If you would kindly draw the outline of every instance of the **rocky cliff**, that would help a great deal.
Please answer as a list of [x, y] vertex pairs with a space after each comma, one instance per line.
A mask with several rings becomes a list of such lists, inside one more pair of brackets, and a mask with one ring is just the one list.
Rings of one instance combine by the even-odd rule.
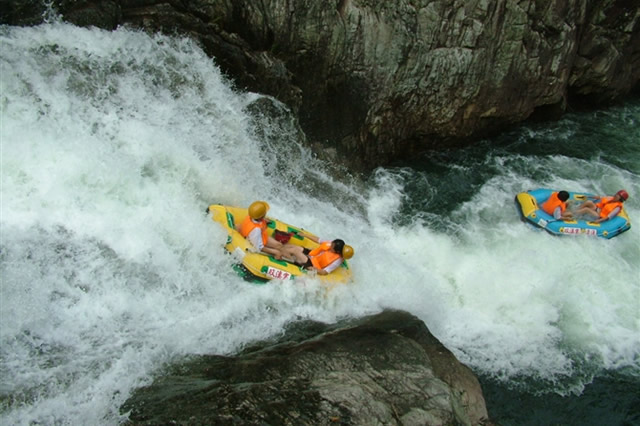
[[358, 425], [490, 425], [480, 385], [474, 375], [431, 335], [423, 322], [405, 312], [389, 311], [372, 316], [331, 325], [309, 322], [296, 324], [278, 341], [259, 345], [233, 357], [215, 356], [200, 356], [174, 366], [151, 385], [138, 390], [122, 408], [134, 425], [181, 424], [240, 424], [317, 425], [343, 424]]
[[[636, 88], [640, 79], [640, 6], [633, 0], [360, 0], [262, 0], [53, 0], [54, 7], [71, 23], [111, 28], [124, 24], [156, 31], [185, 34], [195, 38], [240, 88], [272, 95], [289, 106], [297, 116], [310, 142], [321, 150], [331, 146], [353, 165], [370, 167], [409, 157], [428, 148], [463, 143], [534, 116], [557, 117], [570, 105], [601, 104], [617, 100]], [[0, 0], [2, 24], [35, 24], [42, 19], [43, 7], [39, 0]]]

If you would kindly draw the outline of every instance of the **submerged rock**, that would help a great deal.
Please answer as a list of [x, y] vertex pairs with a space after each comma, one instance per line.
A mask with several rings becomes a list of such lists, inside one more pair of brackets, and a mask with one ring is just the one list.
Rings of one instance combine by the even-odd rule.
[[432, 336], [422, 321], [405, 312], [390, 311], [369, 317], [330, 325], [309, 322], [296, 324], [277, 342], [248, 349], [235, 356], [198, 356], [174, 366], [150, 386], [137, 390], [121, 409], [130, 413], [130, 424], [329, 424], [470, 425], [488, 424], [488, 416], [480, 385], [474, 374]]

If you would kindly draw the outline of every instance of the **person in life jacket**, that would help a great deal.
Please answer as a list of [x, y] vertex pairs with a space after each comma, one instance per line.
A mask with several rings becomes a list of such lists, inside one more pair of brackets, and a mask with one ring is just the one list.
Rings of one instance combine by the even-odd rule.
[[576, 214], [587, 215], [595, 218], [592, 222], [599, 223], [611, 219], [619, 214], [622, 209], [624, 202], [630, 197], [626, 190], [620, 190], [613, 196], [598, 197], [595, 201], [587, 200], [576, 210]]
[[294, 256], [298, 265], [308, 270], [314, 270], [320, 275], [326, 275], [332, 272], [336, 269], [343, 263], [344, 259], [350, 259], [354, 253], [353, 247], [345, 244], [343, 240], [337, 239], [330, 241], [326, 240], [321, 242], [317, 237], [307, 234], [299, 234], [311, 239], [321, 245], [312, 250], [296, 246], [287, 245], [288, 252]]
[[283, 244], [277, 241], [268, 235], [267, 230], [268, 221], [265, 217], [269, 207], [268, 203], [261, 201], [255, 201], [248, 207], [248, 214], [236, 229], [244, 237], [253, 245], [256, 250], [272, 255], [277, 259], [281, 259], [283, 255]]
[[558, 192], [553, 192], [547, 201], [543, 203], [541, 207], [543, 211], [552, 216], [557, 220], [568, 220], [573, 219], [573, 214], [567, 210], [567, 203], [566, 203], [569, 198], [569, 193], [566, 191], [560, 191]]

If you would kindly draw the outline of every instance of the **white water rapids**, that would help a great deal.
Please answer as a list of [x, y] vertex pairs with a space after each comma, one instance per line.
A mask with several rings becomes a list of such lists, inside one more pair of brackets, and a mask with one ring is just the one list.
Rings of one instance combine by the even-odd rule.
[[[391, 222], [406, 194], [396, 174], [382, 169], [365, 185], [333, 179], [324, 166], [276, 126], [257, 131], [247, 108], [261, 97], [235, 90], [194, 42], [122, 29], [110, 32], [55, 23], [32, 28], [0, 28], [1, 101], [0, 414], [2, 424], [116, 424], [125, 418], [118, 409], [136, 387], [149, 383], [165, 364], [191, 353], [231, 354], [254, 341], [280, 334], [286, 324], [303, 318], [328, 322], [396, 307], [418, 316], [459, 359], [478, 371], [504, 378], [532, 377], [551, 382], [573, 376], [577, 390], [601, 369], [628, 368], [640, 372], [640, 215], [640, 176], [631, 172], [599, 164], [580, 165], [606, 171], [595, 188], [624, 187], [634, 196], [626, 206], [633, 221], [631, 231], [610, 241], [582, 238], [556, 239], [521, 224], [512, 206], [515, 192], [543, 185], [523, 178], [517, 167], [542, 167], [531, 163], [512, 167], [505, 158], [505, 173], [485, 183], [470, 202], [462, 203], [452, 215], [459, 221], [459, 232], [455, 236], [435, 230], [418, 217], [405, 227]], [[352, 262], [355, 282], [325, 295], [317, 282], [292, 282], [255, 286], [238, 279], [221, 247], [226, 237], [203, 212], [210, 203], [245, 205], [258, 198], [270, 202], [272, 216], [331, 238], [342, 237], [357, 250]], [[588, 180], [567, 177], [565, 169], [576, 164], [561, 156], [546, 161], [553, 185], [591, 190]]]

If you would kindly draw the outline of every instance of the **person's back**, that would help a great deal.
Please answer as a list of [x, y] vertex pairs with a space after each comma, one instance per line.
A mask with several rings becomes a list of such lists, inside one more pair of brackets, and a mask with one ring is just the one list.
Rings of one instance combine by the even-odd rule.
[[570, 219], [572, 216], [570, 212], [566, 212], [567, 205], [566, 202], [569, 198], [569, 193], [566, 191], [560, 191], [558, 192], [553, 192], [547, 201], [543, 203], [541, 207], [543, 211], [544, 211], [555, 219], [557, 220], [564, 219]]
[[[319, 246], [312, 250], [303, 249], [299, 247], [291, 252], [296, 256], [296, 263], [305, 269], [314, 270], [321, 275], [325, 275], [329, 274], [338, 268], [343, 263], [344, 259], [350, 259], [354, 253], [353, 247], [345, 244], [343, 240], [339, 239], [331, 241], [322, 241]], [[319, 242], [319, 239], [313, 238], [314, 241]]]
[[250, 215], [247, 215], [241, 224], [239, 230], [240, 234], [248, 240], [257, 250], [261, 250], [268, 243], [268, 237], [266, 233], [266, 221], [253, 219]]
[[336, 269], [342, 262], [341, 253], [345, 243], [340, 240], [335, 240], [332, 242], [325, 242], [315, 249], [309, 252], [309, 257], [313, 266], [318, 270], [324, 270], [329, 273]]
[[243, 220], [238, 229], [241, 235], [247, 239], [252, 244], [256, 250], [272, 255], [277, 259], [281, 259], [283, 245], [272, 237], [268, 236], [266, 214], [269, 209], [268, 203], [261, 201], [255, 201], [248, 207], [248, 214]]

